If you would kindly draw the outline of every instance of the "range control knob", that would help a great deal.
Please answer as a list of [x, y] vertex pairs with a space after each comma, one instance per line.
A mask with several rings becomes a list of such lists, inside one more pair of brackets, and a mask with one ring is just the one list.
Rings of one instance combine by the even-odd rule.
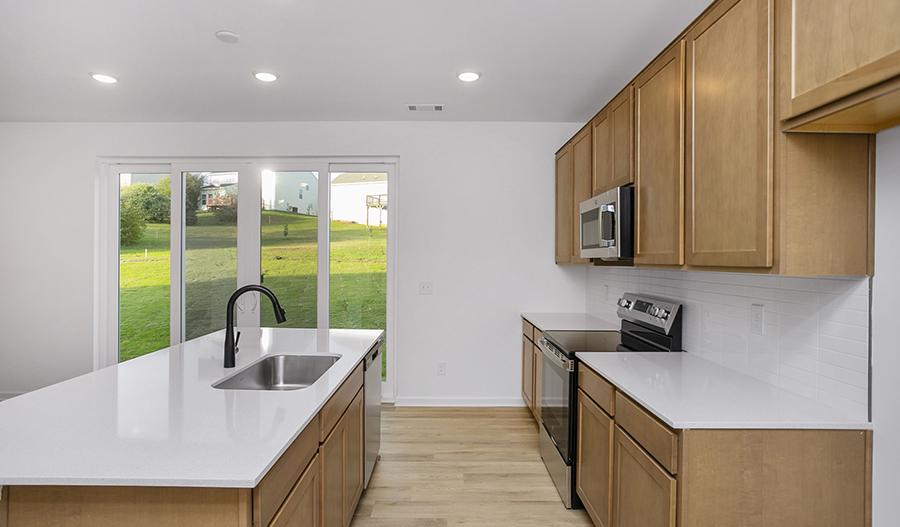
[[630, 308], [632, 303], [628, 300], [624, 298], [620, 298], [617, 302], [618, 306], [622, 307], [627, 309]]
[[666, 310], [662, 308], [659, 312], [658, 317], [663, 320], [667, 319], [670, 313]]
[[654, 306], [650, 308], [648, 312], [651, 316], [657, 316], [659, 312], [660, 311], [658, 307]]

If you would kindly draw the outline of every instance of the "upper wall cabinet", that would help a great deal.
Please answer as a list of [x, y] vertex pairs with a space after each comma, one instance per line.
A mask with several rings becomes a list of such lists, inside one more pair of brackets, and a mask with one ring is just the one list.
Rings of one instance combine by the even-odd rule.
[[790, 40], [782, 43], [792, 59], [790, 110], [788, 116], [796, 116], [900, 74], [900, 3], [894, 0], [783, 0], [782, 15], [791, 17]]
[[593, 134], [593, 173], [592, 192], [595, 196], [614, 188], [631, 184], [634, 180], [633, 162], [634, 158], [633, 153], [634, 138], [633, 129], [634, 118], [633, 87], [629, 85], [595, 116], [592, 122]]
[[696, 266], [751, 267], [768, 267], [772, 266], [773, 232], [773, 168], [772, 149], [773, 117], [769, 107], [773, 97], [773, 80], [768, 33], [772, 20], [767, 0], [726, 0], [720, 3], [691, 29], [686, 38], [686, 90], [688, 94], [686, 161], [686, 264]]
[[561, 149], [556, 155], [556, 251], [555, 260], [556, 264], [570, 264], [573, 244], [571, 223], [572, 211], [571, 150], [571, 142]]
[[571, 263], [589, 265], [591, 260], [580, 257], [580, 216], [579, 205], [592, 197], [592, 134], [591, 126], [585, 126], [572, 140], [572, 186], [573, 190], [572, 205], [572, 216], [570, 222], [572, 229], [572, 237], [573, 241], [572, 248]]
[[658, 58], [637, 77], [634, 84], [635, 114], [635, 264], [678, 265], [683, 264], [684, 130], [684, 41], [679, 41]]
[[900, 28], [900, 3], [895, 0], [781, 0], [779, 11], [782, 29], [779, 36], [780, 51], [791, 64], [789, 78], [785, 79], [790, 92], [782, 111], [784, 118], [789, 119], [817, 110], [793, 122], [788, 128], [803, 131], [836, 131], [872, 133], [900, 124]]

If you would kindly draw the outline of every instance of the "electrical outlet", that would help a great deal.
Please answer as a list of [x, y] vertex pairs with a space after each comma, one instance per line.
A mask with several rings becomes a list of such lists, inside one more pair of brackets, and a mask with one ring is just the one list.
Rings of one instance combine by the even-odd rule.
[[604, 298], [603, 299], [604, 301], [608, 301], [609, 299], [609, 286], [607, 285], [603, 285], [603, 294]]
[[440, 361], [437, 364], [437, 375], [446, 375], [446, 362]]
[[758, 304], [752, 304], [751, 307], [750, 330], [751, 334], [760, 335], [764, 335], [764, 305]]
[[420, 281], [419, 284], [419, 295], [431, 295], [432, 291], [433, 285], [431, 281]]

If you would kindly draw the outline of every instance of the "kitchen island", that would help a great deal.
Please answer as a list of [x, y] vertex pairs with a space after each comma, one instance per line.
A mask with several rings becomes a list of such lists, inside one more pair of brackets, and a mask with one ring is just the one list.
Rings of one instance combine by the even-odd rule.
[[[286, 471], [291, 474], [311, 469], [326, 454], [322, 449], [348, 416], [360, 422], [362, 373], [361, 362], [366, 352], [382, 338], [381, 330], [241, 329], [242, 335], [234, 369], [223, 368], [224, 330], [33, 392], [0, 403], [0, 485], [4, 486], [0, 508], [0, 526], [33, 525], [40, 521], [70, 525], [96, 524], [119, 518], [129, 518], [129, 525], [199, 524], [222, 525], [268, 525], [280, 508], [264, 502], [281, 491], [262, 492], [281, 460], [291, 457], [304, 466]], [[341, 356], [311, 387], [291, 391], [219, 390], [211, 385], [245, 368], [263, 356], [272, 354]], [[277, 485], [293, 491], [295, 479]], [[343, 446], [356, 435], [338, 438]], [[318, 465], [319, 477], [325, 477], [323, 463]], [[39, 509], [46, 509], [42, 518], [32, 514]]]

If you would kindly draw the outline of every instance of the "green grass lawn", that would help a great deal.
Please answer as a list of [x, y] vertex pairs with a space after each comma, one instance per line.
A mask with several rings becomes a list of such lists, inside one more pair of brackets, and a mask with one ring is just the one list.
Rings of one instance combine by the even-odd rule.
[[[124, 361], [169, 346], [169, 248], [170, 234], [169, 225], [148, 224], [144, 239], [132, 247], [122, 247], [120, 253], [120, 360]], [[330, 327], [335, 328], [385, 329], [386, 316], [386, 229], [368, 228], [363, 225], [331, 222]], [[275, 293], [287, 314], [287, 322], [280, 327], [316, 327], [317, 278], [316, 269], [317, 217], [284, 212], [262, 211], [261, 270], [264, 285]], [[236, 287], [236, 226], [219, 223], [210, 212], [198, 212], [198, 225], [186, 227], [185, 287], [186, 337], [190, 339], [224, 328], [226, 301]], [[263, 326], [275, 326], [274, 314], [264, 298], [260, 321]]]

